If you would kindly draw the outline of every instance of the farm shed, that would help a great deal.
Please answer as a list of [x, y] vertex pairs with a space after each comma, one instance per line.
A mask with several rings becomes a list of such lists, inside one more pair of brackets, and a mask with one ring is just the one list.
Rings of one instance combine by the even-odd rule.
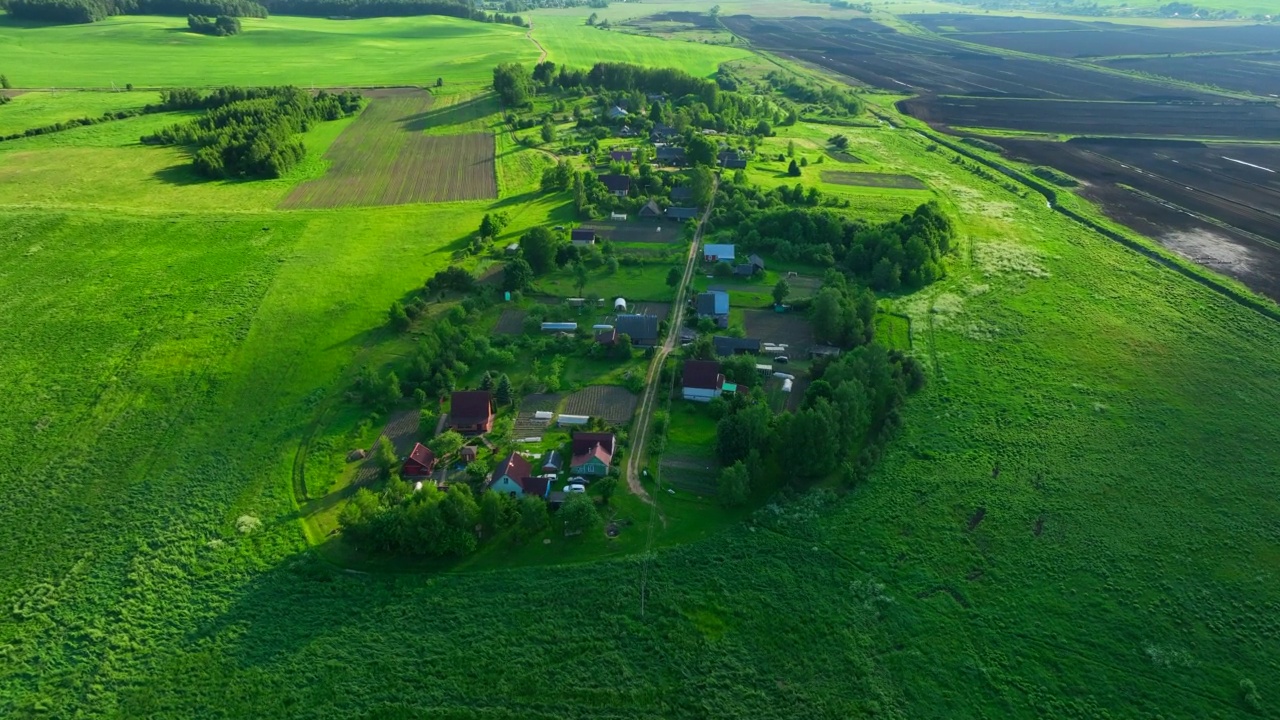
[[656, 345], [658, 340], [659, 332], [659, 324], [657, 316], [651, 315], [630, 314], [618, 316], [615, 325], [617, 334], [627, 334], [634, 345], [644, 347]]
[[809, 355], [814, 358], [818, 357], [837, 356], [842, 352], [839, 348], [825, 345], [815, 345], [809, 348]]
[[600, 344], [608, 346], [611, 346], [616, 343], [617, 337], [617, 331], [611, 326], [607, 326], [607, 329], [601, 329], [596, 332], [595, 337], [595, 341]]
[[571, 232], [571, 244], [580, 247], [594, 245], [598, 239], [595, 230], [583, 229], [576, 229]]
[[631, 179], [629, 175], [605, 174], [598, 176], [601, 182], [612, 195], [622, 198], [626, 198], [629, 193], [631, 185]]
[[522, 497], [525, 491], [520, 482], [532, 474], [532, 469], [529, 463], [523, 456], [516, 452], [512, 452], [499, 461], [492, 473], [486, 487], [497, 492], [506, 492], [515, 497]]
[[557, 473], [562, 469], [563, 463], [562, 454], [558, 451], [552, 450], [545, 455], [542, 461], [542, 473]]
[[738, 338], [722, 336], [713, 336], [713, 344], [716, 354], [723, 356], [756, 353], [760, 351], [761, 343], [758, 339], [746, 338]]
[[658, 219], [662, 217], [662, 210], [655, 200], [651, 199], [639, 210], [639, 217], [646, 219]]
[[467, 464], [475, 461], [477, 456], [477, 449], [473, 446], [463, 446], [459, 452], [459, 459], [462, 463]]
[[574, 415], [560, 414], [557, 419], [557, 423], [561, 426], [572, 425], [585, 425], [590, 421], [590, 417], [585, 415]]
[[603, 476], [607, 474], [615, 451], [615, 436], [611, 433], [584, 433], [574, 433], [571, 443], [572, 458], [570, 464], [570, 470], [573, 474], [588, 476]]
[[735, 250], [735, 245], [731, 244], [705, 244], [703, 248], [704, 261], [709, 262], [732, 262], [736, 259]]
[[435, 470], [436, 459], [432, 450], [420, 443], [416, 443], [410, 454], [403, 463], [402, 474], [404, 478], [418, 478], [430, 476]]
[[682, 378], [682, 397], [687, 400], [702, 402], [708, 402], [715, 397], [720, 396], [724, 382], [724, 375], [720, 373], [719, 363], [715, 361], [688, 360], [684, 363]]
[[577, 330], [577, 322], [543, 322], [541, 326], [542, 331], [551, 332], [572, 332]]
[[506, 254], [511, 255], [518, 255], [520, 248], [518, 242], [514, 242], [506, 246], [505, 250]]
[[610, 217], [611, 221], [627, 221], [627, 216], [625, 213], [611, 212]]
[[476, 434], [488, 432], [492, 429], [494, 414], [492, 395], [487, 391], [455, 391], [451, 396], [449, 418], [449, 428], [464, 434]]
[[614, 120], [627, 117], [629, 113], [624, 109], [618, 106], [614, 106], [606, 112], [607, 117]]

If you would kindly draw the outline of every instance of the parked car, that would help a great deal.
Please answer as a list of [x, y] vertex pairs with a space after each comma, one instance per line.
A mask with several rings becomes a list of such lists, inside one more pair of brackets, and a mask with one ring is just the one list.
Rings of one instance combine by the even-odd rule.
[[568, 479], [570, 483], [586, 484], [589, 482], [585, 477], [579, 476], [575, 476]]
[[788, 364], [789, 360], [788, 356], [784, 355], [774, 357], [774, 362], [777, 364]]
[[586, 493], [586, 488], [584, 484], [578, 483], [571, 483], [566, 486], [565, 491], [567, 493]]

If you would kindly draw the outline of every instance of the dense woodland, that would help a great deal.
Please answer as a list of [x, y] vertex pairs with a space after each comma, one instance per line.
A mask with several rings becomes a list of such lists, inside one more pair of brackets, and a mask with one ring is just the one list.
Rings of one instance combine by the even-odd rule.
[[184, 145], [193, 148], [193, 167], [201, 175], [211, 178], [275, 178], [285, 173], [305, 156], [305, 147], [297, 136], [316, 122], [336, 119], [353, 114], [360, 108], [361, 98], [356, 92], [332, 94], [322, 91], [314, 96], [296, 87], [286, 86], [238, 92], [235, 88], [205, 96], [190, 90], [172, 91], [161, 104], [210, 103], [210, 97], [227, 98], [243, 94], [251, 97], [216, 105], [201, 118], [172, 126], [141, 138], [142, 143], [158, 145]]
[[345, 17], [354, 18], [439, 15], [471, 19], [482, 22], [496, 22], [524, 26], [526, 21], [520, 16], [486, 12], [474, 9], [474, 5], [454, 0], [264, 0], [260, 3], [252, 0], [8, 0], [9, 14], [18, 19], [63, 23], [91, 23], [116, 15], [267, 17], [269, 13], [319, 17]]

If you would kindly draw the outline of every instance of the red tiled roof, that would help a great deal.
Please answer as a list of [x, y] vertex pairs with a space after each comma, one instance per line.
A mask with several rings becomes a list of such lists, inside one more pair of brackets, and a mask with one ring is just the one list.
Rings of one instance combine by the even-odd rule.
[[611, 433], [594, 433], [582, 432], [574, 434], [571, 445], [572, 454], [571, 467], [583, 464], [592, 458], [596, 458], [606, 465], [610, 465], [615, 449], [615, 436]]
[[716, 390], [722, 386], [723, 378], [719, 371], [719, 363], [714, 361], [687, 360], [684, 366], [683, 375], [683, 387], [699, 389]]
[[452, 423], [459, 425], [478, 425], [487, 422], [493, 413], [492, 396], [489, 391], [456, 391], [451, 394], [450, 417]]
[[503, 476], [507, 476], [518, 482], [531, 475], [531, 467], [528, 461], [518, 453], [512, 452], [496, 465], [489, 481], [495, 482]]
[[410, 459], [423, 465], [429, 468], [435, 461], [435, 456], [431, 449], [420, 443], [416, 443], [409, 456]]
[[540, 497], [545, 497], [549, 488], [551, 480], [537, 477], [525, 477], [517, 481], [526, 495], [534, 495]]

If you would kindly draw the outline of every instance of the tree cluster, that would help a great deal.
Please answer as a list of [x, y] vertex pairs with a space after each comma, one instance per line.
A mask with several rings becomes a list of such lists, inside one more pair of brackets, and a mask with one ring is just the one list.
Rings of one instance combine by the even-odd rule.
[[536, 89], [533, 78], [528, 69], [521, 63], [504, 63], [495, 67], [493, 73], [493, 87], [503, 104], [512, 107], [523, 107], [531, 101]]
[[184, 145], [193, 147], [193, 168], [201, 175], [212, 178], [275, 178], [284, 174], [305, 156], [305, 147], [296, 136], [309, 129], [314, 122], [337, 119], [357, 112], [362, 98], [352, 91], [333, 94], [322, 91], [315, 96], [295, 87], [272, 88], [267, 97], [237, 101], [215, 108], [196, 120], [171, 126], [140, 139], [143, 143], [161, 145]]
[[14, 17], [20, 19], [64, 23], [89, 23], [99, 21], [113, 15], [216, 16], [243, 17], [267, 17], [268, 11], [262, 4], [248, 0], [8, 0], [8, 11]]
[[463, 556], [475, 550], [478, 543], [475, 527], [481, 516], [481, 508], [474, 498], [471, 488], [464, 483], [455, 483], [442, 493], [431, 481], [418, 490], [394, 475], [380, 494], [361, 488], [342, 510], [339, 520], [344, 532], [356, 543], [386, 552], [436, 557]]
[[519, 16], [507, 16], [500, 13], [489, 13], [475, 8], [475, 4], [457, 0], [262, 0], [267, 9], [276, 14], [319, 17], [360, 18], [435, 15], [455, 17], [474, 20], [480, 22], [500, 22], [523, 26], [526, 22]]
[[223, 15], [212, 17], [193, 15], [188, 15], [188, 26], [192, 32], [214, 36], [223, 37], [237, 34], [242, 30], [239, 18]]

